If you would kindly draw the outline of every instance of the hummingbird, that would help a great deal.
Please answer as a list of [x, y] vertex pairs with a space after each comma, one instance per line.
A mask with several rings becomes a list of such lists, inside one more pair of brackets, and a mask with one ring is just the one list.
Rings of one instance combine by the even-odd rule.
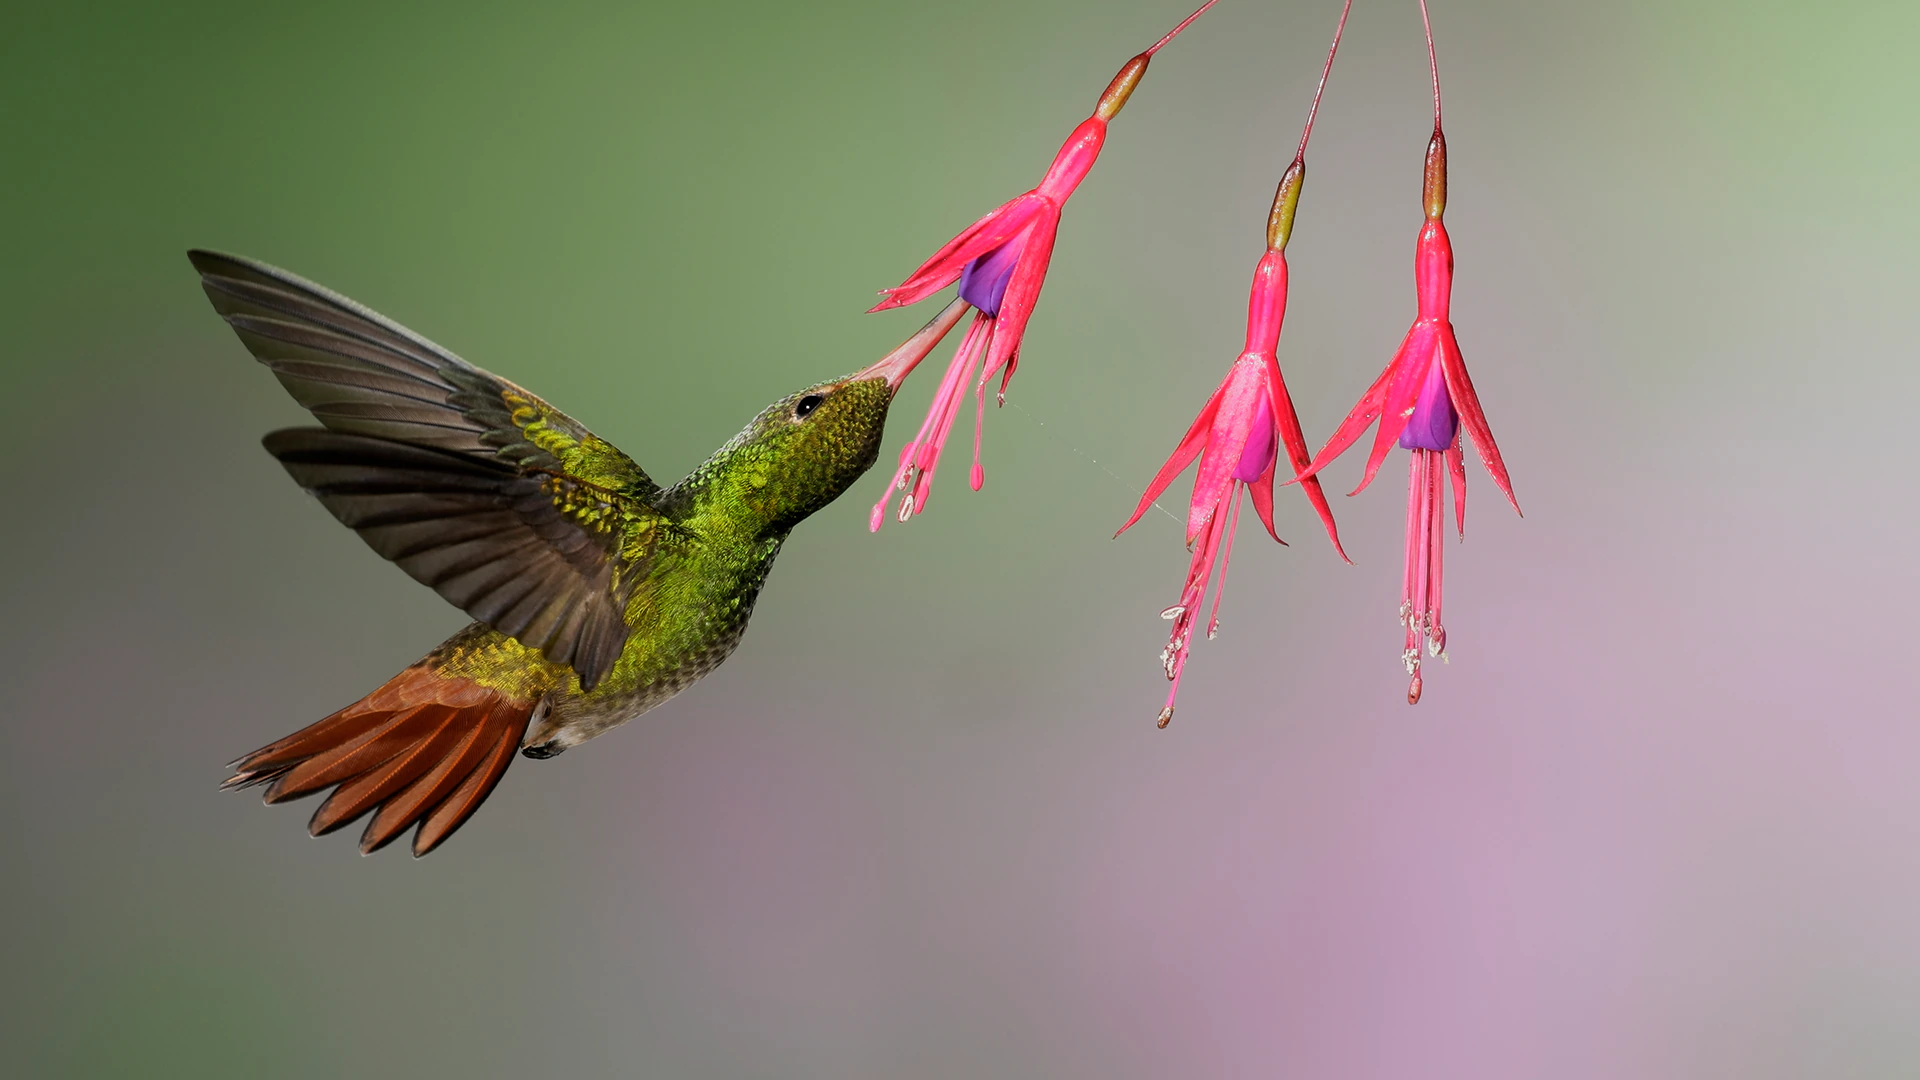
[[667, 702], [723, 662], [739, 643], [773, 563], [791, 529], [845, 492], [877, 459], [892, 395], [970, 306], [959, 298], [893, 352], [854, 374], [805, 387], [774, 402], [683, 480], [663, 488], [628, 456], [537, 396], [345, 297], [274, 266], [236, 256], [196, 249], [188, 255], [214, 308], [245, 346], [322, 425], [273, 431], [262, 442], [293, 479], [371, 548], [475, 620], [378, 688], [325, 718], [232, 762], [223, 791], [266, 785], [265, 803], [277, 803], [332, 789], [308, 823], [318, 837], [372, 814], [359, 840], [362, 854], [381, 849], [413, 826], [412, 853], [427, 855], [465, 823], [494, 789], [516, 754], [549, 759]]

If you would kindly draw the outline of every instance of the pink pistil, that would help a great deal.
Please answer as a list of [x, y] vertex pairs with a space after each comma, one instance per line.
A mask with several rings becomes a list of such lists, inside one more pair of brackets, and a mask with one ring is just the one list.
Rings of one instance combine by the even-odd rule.
[[1445, 660], [1446, 633], [1442, 621], [1442, 592], [1444, 535], [1444, 499], [1442, 481], [1445, 451], [1415, 448], [1410, 453], [1405, 568], [1401, 620], [1406, 632], [1403, 660], [1410, 679], [1408, 698], [1410, 704], [1418, 703], [1422, 689], [1421, 668], [1423, 639], [1427, 654]]

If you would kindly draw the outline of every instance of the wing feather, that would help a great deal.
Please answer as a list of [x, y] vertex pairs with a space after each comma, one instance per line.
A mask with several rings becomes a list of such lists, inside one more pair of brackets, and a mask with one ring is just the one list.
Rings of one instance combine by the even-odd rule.
[[296, 479], [377, 552], [476, 618], [575, 669], [588, 689], [609, 671], [625, 646], [627, 602], [650, 566], [658, 486], [630, 458], [536, 396], [342, 295], [267, 264], [205, 250], [188, 253], [210, 300], [245, 346], [326, 429], [292, 429], [267, 436], [266, 445]]
[[188, 252], [211, 302], [254, 356], [274, 372], [291, 395], [330, 429], [471, 454], [579, 478], [649, 503], [661, 490], [636, 463], [576, 421], [516, 384], [476, 367], [424, 337], [347, 298], [279, 268], [241, 257], [199, 250]]
[[629, 551], [625, 523], [655, 512], [625, 496], [559, 475], [530, 473], [506, 462], [322, 428], [297, 428], [271, 433], [263, 443], [297, 481], [377, 552], [465, 612], [578, 672], [584, 689], [593, 687], [611, 668], [626, 644], [626, 605], [650, 566], [651, 550]]

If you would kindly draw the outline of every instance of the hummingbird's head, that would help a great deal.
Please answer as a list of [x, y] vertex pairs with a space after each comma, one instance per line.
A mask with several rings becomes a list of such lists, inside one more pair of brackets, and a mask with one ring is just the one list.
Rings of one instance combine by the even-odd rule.
[[906, 377], [968, 310], [968, 301], [956, 298], [933, 320], [881, 360], [849, 376], [806, 388], [775, 402], [694, 473], [665, 496], [669, 503], [693, 503], [759, 535], [784, 533], [843, 493], [877, 461], [891, 398]]
[[841, 495], [873, 465], [878, 456], [894, 388], [885, 377], [863, 373], [809, 387], [770, 404], [709, 463], [726, 492], [763, 532], [785, 532]]

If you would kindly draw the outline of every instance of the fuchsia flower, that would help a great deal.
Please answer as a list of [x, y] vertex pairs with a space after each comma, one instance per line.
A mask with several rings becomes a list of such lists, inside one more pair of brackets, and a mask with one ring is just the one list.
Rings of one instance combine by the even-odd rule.
[[970, 486], [978, 491], [984, 479], [979, 458], [985, 383], [999, 373], [1001, 401], [1019, 361], [1021, 340], [1045, 278], [1063, 205], [1091, 169], [1104, 144], [1108, 123], [1122, 108], [1145, 74], [1151, 57], [1217, 1], [1209, 0], [1150, 48], [1127, 62], [1102, 94], [1091, 117], [1081, 123], [1062, 146], [1038, 187], [1004, 204], [953, 238], [898, 286], [882, 291], [886, 298], [870, 310], [876, 312], [916, 303], [958, 281], [959, 298], [978, 310], [938, 388], [923, 424], [903, 450], [891, 489], [877, 503], [870, 518], [870, 529], [880, 528], [886, 501], [894, 487], [904, 491], [897, 514], [902, 523], [924, 510], [937, 464], [970, 382], [976, 398], [976, 429]]
[[[1157, 722], [1162, 729], [1170, 723], [1195, 624], [1216, 562], [1221, 570], [1206, 635], [1214, 638], [1239, 509], [1239, 494], [1244, 488], [1268, 533], [1280, 542], [1272, 517], [1273, 487], [1278, 446], [1285, 445], [1291, 473], [1309, 466], [1307, 446], [1277, 361], [1277, 346], [1285, 313], [1288, 271], [1285, 253], [1304, 176], [1304, 153], [1320, 97], [1344, 27], [1349, 0], [1343, 11], [1296, 157], [1281, 179], [1268, 221], [1267, 250], [1256, 266], [1250, 295], [1245, 347], [1172, 454], [1160, 469], [1121, 532], [1132, 526], [1196, 456], [1199, 460], [1186, 526], [1189, 567], [1179, 601], [1161, 613], [1175, 624], [1161, 658], [1171, 687]], [[1299, 481], [1342, 559], [1346, 558], [1330, 508], [1316, 478]]]
[[1418, 307], [1415, 321], [1389, 364], [1299, 478], [1306, 482], [1349, 447], [1378, 419], [1379, 425], [1357, 493], [1370, 483], [1396, 440], [1411, 453], [1401, 622], [1406, 631], [1403, 659], [1409, 679], [1408, 703], [1418, 703], [1422, 692], [1422, 640], [1429, 655], [1444, 659], [1447, 639], [1442, 618], [1443, 495], [1440, 475], [1443, 464], [1451, 479], [1458, 532], [1464, 536], [1465, 473], [1460, 429], [1472, 440], [1495, 483], [1518, 512], [1509, 477], [1466, 368], [1449, 313], [1453, 260], [1449, 237], [1442, 222], [1446, 195], [1446, 146], [1440, 123], [1439, 87], [1429, 27], [1428, 40], [1433, 71], [1435, 126], [1426, 157], [1423, 192], [1426, 219], [1417, 240], [1415, 270]]

